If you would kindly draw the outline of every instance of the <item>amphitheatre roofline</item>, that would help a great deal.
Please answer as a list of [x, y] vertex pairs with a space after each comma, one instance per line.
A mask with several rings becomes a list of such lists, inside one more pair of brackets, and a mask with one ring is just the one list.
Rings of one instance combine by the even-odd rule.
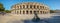
[[33, 3], [38, 4], [45, 5], [43, 6], [50, 7], [48, 5], [40, 2], [19, 2], [13, 5], [12, 6], [12, 7], [16, 5], [23, 4]]

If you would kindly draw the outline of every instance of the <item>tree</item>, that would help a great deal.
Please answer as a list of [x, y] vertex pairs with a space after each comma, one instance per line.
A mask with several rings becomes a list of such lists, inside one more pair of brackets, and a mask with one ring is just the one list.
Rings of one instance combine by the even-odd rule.
[[9, 10], [5, 10], [6, 13], [11, 13], [11, 11]]
[[2, 3], [0, 3], [0, 12], [5, 10], [5, 9]]
[[54, 13], [54, 11], [52, 10], [50, 10], [50, 13]]

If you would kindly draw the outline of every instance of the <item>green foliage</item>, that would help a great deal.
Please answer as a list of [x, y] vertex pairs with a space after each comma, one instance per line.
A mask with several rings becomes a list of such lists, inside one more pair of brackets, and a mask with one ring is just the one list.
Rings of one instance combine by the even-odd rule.
[[9, 10], [5, 10], [6, 13], [11, 13], [11, 11]]
[[2, 3], [0, 3], [0, 12], [4, 12], [8, 13], [12, 12], [9, 10], [5, 10], [5, 9]]
[[0, 12], [5, 10], [5, 8], [4, 8], [2, 3], [0, 3]]
[[50, 10], [50, 13], [54, 13], [54, 11], [52, 10]]

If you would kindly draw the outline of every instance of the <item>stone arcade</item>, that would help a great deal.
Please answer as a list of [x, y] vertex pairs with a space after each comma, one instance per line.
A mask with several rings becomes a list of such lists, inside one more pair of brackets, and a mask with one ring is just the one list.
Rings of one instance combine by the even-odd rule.
[[20, 3], [13, 5], [11, 9], [11, 13], [16, 14], [34, 14], [34, 12], [37, 12], [37, 14], [48, 14], [50, 12], [49, 7], [41, 3], [31, 2], [26, 2], [24, 3]]

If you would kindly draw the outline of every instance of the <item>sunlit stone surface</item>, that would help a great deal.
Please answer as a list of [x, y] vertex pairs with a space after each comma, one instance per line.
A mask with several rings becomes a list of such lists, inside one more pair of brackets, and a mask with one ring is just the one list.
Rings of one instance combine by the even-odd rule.
[[[49, 15], [52, 17], [48, 18], [42, 18], [44, 17], [39, 18], [42, 20], [39, 22], [33, 22], [31, 20], [34, 16], [31, 17], [29, 14], [29, 18], [27, 14], [27, 16], [22, 15], [24, 16], [16, 16], [15, 14], [15, 16], [11, 14], [6, 14], [5, 16], [1, 16], [0, 14], [0, 23], [40, 23], [40, 22], [47, 23], [60, 23], [60, 14], [58, 13], [54, 13]], [[48, 14], [47, 13], [47, 15], [48, 15]], [[27, 18], [28, 18], [28, 19], [27, 20]]]
[[25, 14], [29, 15], [30, 14], [34, 14], [36, 11], [38, 15], [39, 14], [46, 14], [50, 13], [50, 11], [49, 6], [46, 5], [41, 3], [33, 2], [21, 2], [23, 3], [19, 3], [12, 5], [11, 9], [11, 13], [16, 14]]
[[[50, 12], [49, 7], [43, 4], [39, 3], [33, 3], [29, 2], [27, 3], [23, 3], [17, 4], [12, 6], [11, 10], [12, 12], [8, 14], [2, 15], [0, 15], [0, 23], [60, 23], [60, 18], [59, 20], [60, 16], [60, 13], [54, 13], [50, 14]], [[40, 19], [41, 20], [37, 22], [33, 22], [32, 20], [34, 17], [34, 12], [37, 12], [37, 15]], [[31, 7], [31, 5], [32, 5], [32, 6]]]

